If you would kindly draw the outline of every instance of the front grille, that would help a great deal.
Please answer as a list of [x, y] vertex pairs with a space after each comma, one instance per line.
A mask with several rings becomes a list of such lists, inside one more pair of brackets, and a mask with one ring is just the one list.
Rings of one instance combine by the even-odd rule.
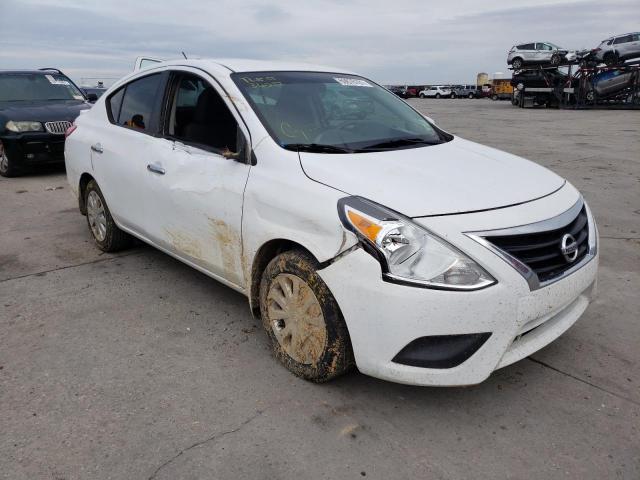
[[[484, 238], [526, 265], [536, 273], [540, 282], [549, 281], [560, 275], [580, 261], [588, 252], [588, 239], [589, 233], [588, 218], [584, 205], [577, 216], [569, 223], [563, 227], [557, 229], [526, 234], [499, 236], [490, 236]], [[567, 234], [571, 235], [577, 243], [577, 256], [573, 259], [567, 259], [561, 249], [563, 237]]]
[[71, 127], [72, 123], [68, 121], [56, 121], [52, 122], [48, 122], [44, 123], [46, 131], [52, 134], [64, 134], [69, 127]]

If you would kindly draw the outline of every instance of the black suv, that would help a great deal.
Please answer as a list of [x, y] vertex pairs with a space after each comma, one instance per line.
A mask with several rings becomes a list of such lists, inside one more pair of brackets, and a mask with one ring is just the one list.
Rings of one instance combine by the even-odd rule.
[[41, 70], [22, 70], [0, 71], [0, 175], [7, 177], [14, 176], [22, 172], [26, 167], [49, 163], [64, 163], [64, 132], [70, 127], [81, 111], [90, 108], [89, 98], [67, 77], [58, 69], [43, 69]]

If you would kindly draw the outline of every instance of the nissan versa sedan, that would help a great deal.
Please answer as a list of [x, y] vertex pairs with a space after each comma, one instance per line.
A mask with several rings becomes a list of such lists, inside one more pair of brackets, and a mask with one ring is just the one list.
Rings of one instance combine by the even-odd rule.
[[449, 134], [396, 96], [367, 78], [336, 68], [242, 60], [185, 60], [154, 64], [119, 81], [68, 129], [65, 151], [68, 179], [98, 247], [106, 252], [124, 249], [134, 236], [247, 296], [252, 312], [261, 318], [276, 358], [295, 375], [317, 382], [329, 380], [355, 366], [366, 375], [414, 385], [469, 385], [484, 381], [493, 371], [524, 358], [556, 339], [583, 314], [595, 292], [598, 263], [596, 224], [582, 195], [566, 180], [530, 161]]

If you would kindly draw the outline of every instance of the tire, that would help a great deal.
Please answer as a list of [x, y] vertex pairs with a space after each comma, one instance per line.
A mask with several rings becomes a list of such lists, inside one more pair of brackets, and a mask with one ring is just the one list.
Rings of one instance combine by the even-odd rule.
[[553, 66], [559, 66], [562, 60], [561, 56], [558, 54], [553, 54], [550, 60], [550, 64]]
[[263, 325], [268, 335], [273, 353], [280, 363], [295, 375], [307, 380], [319, 383], [328, 381], [348, 371], [354, 364], [352, 349], [348, 331], [337, 302], [324, 282], [316, 272], [317, 262], [307, 253], [301, 250], [291, 250], [283, 253], [274, 258], [267, 266], [262, 276], [260, 286], [260, 309]]
[[0, 150], [0, 176], [7, 177], [14, 177], [18, 175], [18, 171], [15, 166], [10, 160], [5, 149], [2, 147]]
[[436, 99], [440, 99], [441, 98], [441, 94], [439, 93], [438, 92], [435, 96]]
[[424, 99], [425, 97], [425, 95], [421, 93], [419, 94], [419, 98]]
[[129, 247], [132, 243], [132, 237], [128, 234], [117, 227], [111, 215], [105, 200], [95, 180], [91, 180], [88, 184], [84, 193], [85, 204], [87, 207], [87, 221], [89, 229], [99, 249], [105, 252], [115, 252]]
[[491, 97], [493, 101], [497, 101], [499, 99], [498, 95], [495, 95], [495, 94]]
[[469, 99], [473, 99], [474, 98], [474, 94], [473, 93], [469, 93], [468, 96]]
[[515, 70], [519, 70], [521, 69], [523, 65], [523, 60], [519, 57], [517, 57], [512, 60], [512, 68]]
[[450, 98], [455, 99], [456, 97], [456, 95], [453, 91], [450, 96]]
[[611, 66], [617, 64], [619, 61], [618, 55], [616, 53], [612, 52], [607, 52], [603, 57], [603, 61], [607, 66]]

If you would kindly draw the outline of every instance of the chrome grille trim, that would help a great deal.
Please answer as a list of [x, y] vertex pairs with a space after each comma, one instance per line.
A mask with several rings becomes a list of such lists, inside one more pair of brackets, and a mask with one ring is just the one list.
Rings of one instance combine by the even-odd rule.
[[47, 122], [44, 124], [46, 131], [52, 134], [63, 135], [69, 127], [71, 127], [72, 123], [68, 121], [55, 121], [51, 122]]
[[[597, 253], [597, 229], [591, 211], [581, 197], [571, 208], [559, 215], [550, 219], [511, 228], [471, 232], [465, 232], [465, 235], [492, 251], [515, 269], [527, 282], [531, 291], [545, 287], [566, 277], [581, 268], [595, 257]], [[545, 281], [540, 281], [535, 271], [517, 258], [506, 251], [491, 243], [491, 236], [504, 236], [534, 234], [557, 229], [567, 225], [577, 217], [583, 208], [586, 210], [588, 227], [588, 242], [586, 254], [575, 264], [558, 275]]]

